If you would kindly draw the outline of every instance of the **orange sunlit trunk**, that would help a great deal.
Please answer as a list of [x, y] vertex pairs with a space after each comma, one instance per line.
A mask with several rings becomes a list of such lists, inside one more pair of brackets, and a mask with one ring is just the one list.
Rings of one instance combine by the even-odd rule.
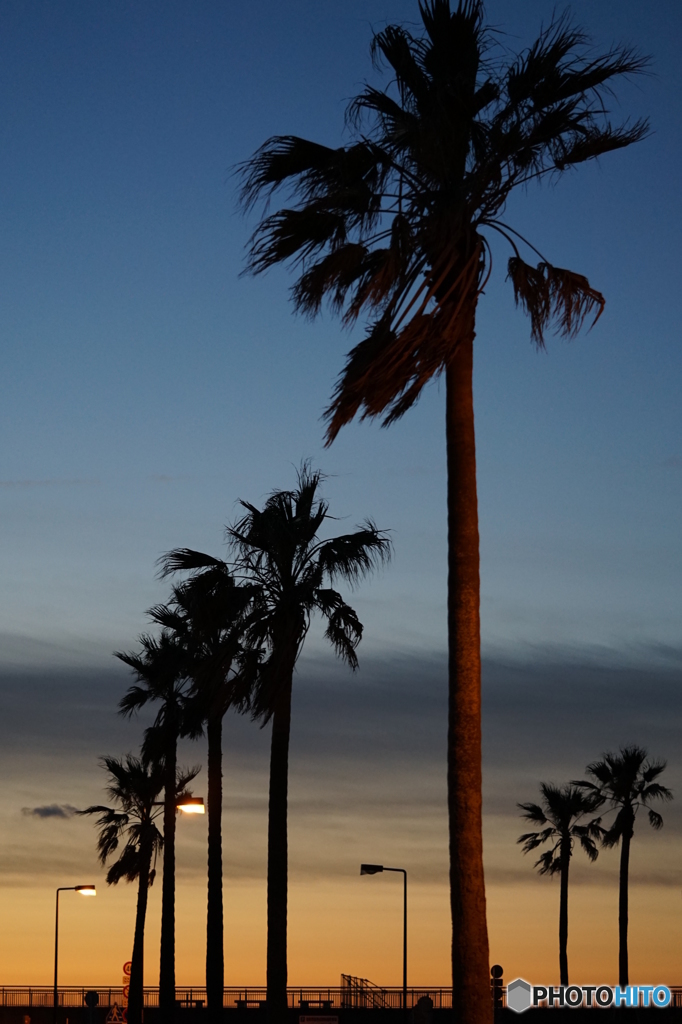
[[473, 395], [473, 308], [470, 333], [459, 342], [446, 368], [446, 418], [448, 489], [448, 618], [449, 652], [448, 790], [453, 991], [454, 1018], [460, 1024], [493, 1024], [482, 850], [481, 685], [479, 545]]

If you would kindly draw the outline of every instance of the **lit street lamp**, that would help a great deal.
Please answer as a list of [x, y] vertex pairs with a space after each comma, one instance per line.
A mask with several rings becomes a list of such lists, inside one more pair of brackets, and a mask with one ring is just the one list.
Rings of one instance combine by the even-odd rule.
[[[184, 796], [179, 799], [176, 805], [176, 809], [184, 813], [195, 814], [205, 814], [205, 806], [203, 797]], [[153, 806], [164, 807], [164, 801], [155, 801]]]
[[403, 991], [402, 1002], [405, 1016], [407, 1012], [407, 873], [405, 869], [389, 867], [381, 865], [371, 864], [362, 864], [360, 871], [361, 876], [367, 874], [371, 875], [386, 871], [403, 873], [404, 879], [403, 922]]
[[197, 797], [189, 796], [181, 799], [177, 806], [180, 811], [190, 814], [205, 814], [205, 807], [203, 797]]
[[57, 1024], [58, 1006], [58, 938], [59, 916], [59, 893], [62, 891], [74, 891], [84, 896], [96, 896], [96, 889], [95, 885], [79, 885], [70, 887], [59, 887], [56, 891], [55, 937], [54, 976], [53, 1001], [53, 1023]]

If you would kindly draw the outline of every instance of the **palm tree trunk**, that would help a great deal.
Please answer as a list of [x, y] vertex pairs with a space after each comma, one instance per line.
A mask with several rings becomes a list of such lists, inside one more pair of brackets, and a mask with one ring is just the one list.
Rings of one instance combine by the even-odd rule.
[[164, 845], [163, 868], [159, 990], [159, 1006], [164, 1023], [173, 1021], [175, 1012], [175, 840], [176, 818], [176, 775], [177, 753], [174, 735], [166, 754], [164, 800]]
[[562, 850], [561, 859], [560, 894], [559, 935], [560, 985], [569, 986], [568, 973], [567, 943], [568, 939], [568, 890], [570, 855]]
[[619, 986], [623, 988], [629, 984], [628, 950], [628, 901], [629, 861], [631, 836], [625, 832], [622, 837], [621, 848], [619, 888]]
[[493, 1017], [489, 975], [489, 960], [482, 850], [481, 693], [479, 544], [472, 376], [474, 327], [468, 339], [459, 345], [446, 369], [446, 426], [448, 482], [448, 631], [449, 655], [448, 788], [453, 1006], [455, 1020], [464, 1024], [491, 1024]]
[[290, 728], [292, 688], [290, 680], [284, 688], [273, 716], [271, 748], [269, 792], [267, 898], [267, 1005], [270, 1024], [283, 1024], [287, 1018], [287, 923], [288, 867], [287, 811], [288, 799], [288, 759]]
[[208, 750], [208, 866], [206, 980], [208, 1020], [213, 1024], [223, 1020], [224, 962], [222, 847], [222, 716], [217, 714], [210, 717], [207, 724]]
[[149, 888], [149, 878], [152, 854], [151, 849], [144, 856], [138, 878], [138, 891], [134, 937], [129, 988], [127, 1019], [130, 1024], [141, 1024], [142, 1019], [143, 999], [144, 953], [144, 935]]

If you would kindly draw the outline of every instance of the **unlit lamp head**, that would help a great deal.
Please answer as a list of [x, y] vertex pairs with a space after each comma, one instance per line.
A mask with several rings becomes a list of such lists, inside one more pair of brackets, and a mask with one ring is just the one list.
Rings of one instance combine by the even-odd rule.
[[177, 806], [180, 811], [190, 814], [205, 814], [205, 807], [203, 797], [183, 797]]
[[75, 891], [85, 896], [96, 896], [96, 885], [78, 885], [74, 887]]
[[361, 864], [360, 874], [364, 875], [368, 874], [371, 875], [385, 871], [383, 865], [369, 864]]

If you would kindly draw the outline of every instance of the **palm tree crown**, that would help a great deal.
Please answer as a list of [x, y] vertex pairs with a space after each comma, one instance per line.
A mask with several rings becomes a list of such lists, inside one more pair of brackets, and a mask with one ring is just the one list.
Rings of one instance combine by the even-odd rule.
[[516, 842], [523, 843], [524, 854], [533, 851], [548, 842], [553, 842], [552, 846], [543, 852], [534, 866], [539, 869], [539, 873], [553, 875], [561, 870], [562, 856], [571, 856], [576, 839], [591, 862], [598, 858], [598, 848], [595, 841], [601, 838], [604, 831], [600, 826], [601, 818], [597, 818], [584, 825], [577, 824], [586, 814], [593, 813], [603, 801], [599, 796], [586, 793], [573, 783], [563, 787], [542, 783], [540, 788], [542, 795], [542, 805], [532, 803], [518, 804], [524, 818], [540, 826], [542, 830], [521, 835]]
[[419, 37], [403, 26], [390, 25], [373, 37], [372, 53], [376, 66], [387, 67], [394, 79], [384, 91], [369, 85], [349, 105], [347, 122], [353, 141], [336, 149], [293, 136], [271, 137], [243, 167], [242, 201], [247, 208], [287, 185], [295, 204], [264, 217], [252, 238], [248, 268], [256, 274], [289, 259], [301, 270], [292, 293], [297, 310], [316, 315], [325, 297], [350, 325], [364, 310], [371, 318], [366, 338], [352, 350], [330, 407], [328, 441], [360, 410], [362, 417], [384, 415], [386, 424], [400, 417], [415, 402], [427, 380], [441, 371], [471, 328], [471, 314], [491, 270], [490, 231], [504, 237], [513, 249], [508, 269], [517, 300], [531, 316], [532, 338], [539, 346], [552, 323], [562, 335], [575, 335], [587, 315], [601, 313], [605, 299], [580, 275], [551, 265], [543, 256], [535, 267], [520, 258], [521, 235], [502, 220], [509, 193], [528, 182], [558, 175], [576, 165], [638, 141], [647, 133], [647, 122], [612, 124], [604, 103], [613, 79], [642, 71], [648, 62], [631, 49], [616, 47], [598, 57], [589, 49], [587, 37], [564, 17], [552, 22], [529, 48], [507, 64], [485, 24], [482, 0], [460, 0], [452, 10], [450, 0], [422, 0], [419, 5], [424, 33]]
[[[118, 858], [109, 868], [106, 878], [107, 884], [115, 884], [124, 879], [130, 883], [139, 877], [142, 864], [148, 859], [155, 863], [157, 855], [163, 845], [163, 837], [155, 822], [161, 810], [155, 804], [163, 786], [163, 771], [159, 765], [152, 765], [137, 757], [128, 755], [123, 760], [107, 756], [100, 758], [100, 764], [110, 774], [106, 792], [115, 806], [92, 805], [79, 813], [86, 815], [99, 814], [96, 824], [99, 830], [97, 846], [100, 861], [104, 865], [118, 849], [122, 840], [125, 844]], [[153, 884], [155, 869], [151, 868], [148, 884]]]
[[247, 638], [253, 647], [265, 646], [270, 654], [259, 672], [259, 680], [252, 697], [252, 713], [266, 722], [273, 714], [280, 691], [290, 685], [291, 675], [315, 612], [320, 613], [326, 623], [325, 636], [341, 659], [354, 670], [358, 663], [356, 649], [361, 639], [363, 627], [355, 611], [331, 585], [341, 580], [354, 585], [375, 568], [389, 559], [391, 546], [389, 538], [369, 520], [352, 533], [325, 540], [320, 539], [319, 533], [330, 518], [328, 503], [318, 496], [322, 475], [305, 463], [298, 472], [298, 486], [293, 490], [279, 490], [272, 493], [261, 510], [247, 502], [241, 502], [247, 513], [227, 532], [235, 553], [235, 572], [246, 575], [260, 590]]
[[603, 842], [606, 846], [616, 846], [623, 837], [632, 838], [637, 811], [641, 808], [646, 808], [650, 825], [657, 830], [663, 826], [663, 817], [649, 805], [651, 801], [670, 801], [673, 795], [671, 790], [656, 781], [665, 769], [667, 762], [660, 760], [650, 760], [646, 750], [636, 745], [622, 747], [618, 754], [606, 753], [601, 760], [588, 765], [586, 771], [596, 782], [580, 781], [574, 783], [588, 793], [597, 794], [617, 813], [611, 827], [604, 833]]

